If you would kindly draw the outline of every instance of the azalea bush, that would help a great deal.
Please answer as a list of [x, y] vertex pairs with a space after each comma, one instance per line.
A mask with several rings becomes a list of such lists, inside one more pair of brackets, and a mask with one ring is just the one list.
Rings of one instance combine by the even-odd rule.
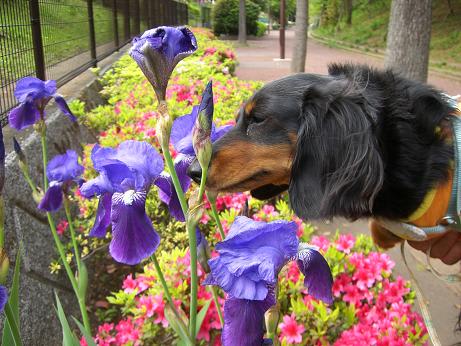
[[[282, 219], [295, 221], [298, 226], [297, 232], [301, 239], [317, 246], [324, 255], [333, 272], [333, 304], [327, 305], [311, 296], [303, 285], [304, 277], [293, 261], [279, 274], [278, 319], [279, 323], [277, 333], [281, 344], [324, 345], [355, 345], [368, 343], [372, 345], [425, 345], [428, 337], [425, 327], [420, 316], [412, 310], [414, 295], [409, 283], [401, 278], [392, 276], [393, 262], [387, 254], [377, 252], [369, 236], [362, 235], [357, 238], [351, 235], [336, 234], [332, 241], [323, 236], [314, 235], [314, 229], [293, 215], [285, 199], [281, 199], [274, 205], [262, 204], [246, 194], [229, 194], [217, 198], [225, 233], [237, 215], [246, 209], [254, 220], [267, 221]], [[175, 337], [164, 314], [165, 304], [162, 300], [161, 286], [158, 282], [152, 265], [146, 265], [142, 271], [135, 275], [130, 274], [124, 279], [121, 290], [108, 297], [108, 301], [120, 311], [122, 318], [116, 323], [109, 321], [100, 324], [96, 338], [101, 345], [124, 345], [128, 342], [147, 344], [161, 344]], [[173, 285], [172, 294], [178, 304], [184, 304], [182, 298], [187, 293], [190, 282], [188, 268], [190, 259], [187, 249], [176, 249], [171, 252], [163, 252], [160, 258], [166, 269], [165, 275]], [[203, 345], [219, 345], [221, 328], [215, 306], [212, 302], [197, 336]], [[210, 293], [203, 287], [199, 288], [199, 306], [203, 307], [210, 298]], [[220, 240], [219, 233], [208, 234], [211, 245]], [[202, 227], [206, 228], [211, 217], [206, 213], [202, 219]], [[201, 280], [205, 278], [205, 271], [200, 271]], [[248, 200], [250, 209], [245, 206]]]
[[[27, 78], [15, 90], [21, 104], [10, 113], [10, 123], [18, 130], [33, 125], [42, 138], [44, 179], [42, 187], [31, 180], [26, 158], [19, 145], [15, 143], [20, 165], [40, 210], [46, 213], [59, 256], [50, 266], [53, 272], [65, 269], [79, 304], [83, 325], [76, 319], [82, 345], [141, 345], [178, 343], [184, 345], [280, 345], [299, 343], [317, 345], [353, 345], [366, 340], [372, 344], [425, 344], [426, 333], [418, 315], [411, 311], [413, 295], [407, 282], [391, 276], [393, 264], [387, 256], [376, 251], [368, 238], [337, 235], [333, 242], [313, 235], [314, 230], [294, 215], [284, 195], [270, 205], [254, 200], [244, 193], [218, 196], [215, 191], [204, 191], [212, 144], [232, 128], [234, 113], [259, 85], [241, 81], [232, 76], [237, 60], [230, 46], [216, 41], [206, 30], [194, 33], [187, 28], [161, 27], [147, 31], [134, 41], [128, 57], [124, 57], [101, 80], [108, 103], [85, 114], [85, 105], [77, 101], [69, 108], [61, 96], [56, 94], [53, 82]], [[143, 265], [141, 273], [128, 275], [121, 284], [122, 289], [106, 298], [112, 307], [99, 314], [103, 320], [93, 338], [86, 303], [88, 288], [98, 283], [88, 281], [86, 257], [90, 252], [98, 256], [109, 256], [116, 262], [128, 266]], [[73, 150], [48, 160], [46, 146], [45, 106], [52, 97], [71, 121], [79, 120], [99, 134], [99, 143], [86, 146], [81, 162]], [[78, 343], [57, 297], [57, 311], [63, 330], [64, 345]], [[187, 175], [187, 169], [196, 159], [202, 168], [201, 183], [195, 186]], [[67, 219], [56, 222], [53, 213], [63, 207]], [[80, 213], [75, 220], [71, 214], [70, 204], [78, 202]]]

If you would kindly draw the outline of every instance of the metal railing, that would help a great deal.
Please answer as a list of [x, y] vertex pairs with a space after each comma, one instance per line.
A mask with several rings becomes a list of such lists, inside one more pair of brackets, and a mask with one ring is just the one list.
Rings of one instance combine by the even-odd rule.
[[149, 28], [161, 25], [183, 25], [188, 23], [188, 8], [186, 3], [170, 0], [0, 0], [0, 126], [7, 125], [7, 113], [17, 104], [14, 95], [16, 81], [26, 76], [35, 76], [41, 79], [55, 79], [59, 87], [92, 66], [96, 67], [98, 62], [122, 47], [141, 32]]

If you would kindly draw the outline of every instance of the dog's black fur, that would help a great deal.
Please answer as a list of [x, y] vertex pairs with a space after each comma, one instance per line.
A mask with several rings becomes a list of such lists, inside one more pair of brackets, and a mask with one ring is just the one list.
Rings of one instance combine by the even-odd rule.
[[[282, 114], [288, 128], [297, 127], [297, 144], [290, 178], [289, 191], [291, 204], [298, 216], [307, 219], [331, 218], [338, 215], [350, 219], [373, 216], [394, 219], [404, 219], [418, 208], [427, 192], [438, 183], [447, 179], [450, 163], [453, 156], [452, 146], [438, 134], [437, 127], [454, 112], [442, 94], [428, 86], [399, 77], [389, 71], [383, 72], [364, 66], [334, 64], [329, 67], [329, 76], [305, 74], [290, 76], [268, 84], [255, 94], [253, 100], [256, 104], [252, 116], [258, 119], [277, 116], [279, 105], [297, 105], [299, 110]], [[262, 103], [266, 104], [264, 112], [259, 112], [257, 106]]]
[[[260, 182], [263, 176], [266, 182], [277, 162], [273, 163], [271, 167], [246, 174], [237, 169], [230, 176], [232, 183], [229, 188], [216, 186], [217, 190], [236, 191], [251, 188], [253, 196], [262, 199], [270, 198], [288, 189], [291, 205], [297, 215], [305, 219], [327, 219], [338, 216], [353, 220], [364, 217], [381, 217], [393, 220], [400, 220], [408, 217], [420, 206], [427, 192], [438, 184], [447, 180], [453, 155], [452, 144], [441, 133], [440, 128], [447, 127], [455, 111], [449, 104], [443, 94], [427, 85], [403, 78], [389, 71], [379, 71], [366, 66], [332, 64], [329, 68], [329, 75], [297, 74], [268, 83], [249, 100], [250, 107], [242, 107], [235, 128], [213, 145], [213, 155], [210, 168], [221, 175], [232, 162], [232, 155], [248, 155], [249, 145], [261, 146], [286, 145], [295, 137], [290, 175], [284, 183], [265, 183], [262, 187]], [[196, 161], [190, 168], [191, 176], [198, 180], [200, 176], [199, 166]], [[223, 148], [231, 148], [235, 153], [226, 154], [226, 160], [216, 160]]]

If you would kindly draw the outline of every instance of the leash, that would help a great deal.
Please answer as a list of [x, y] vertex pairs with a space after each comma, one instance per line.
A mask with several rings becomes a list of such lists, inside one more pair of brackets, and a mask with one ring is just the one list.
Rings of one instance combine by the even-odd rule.
[[407, 262], [405, 254], [405, 242], [401, 242], [401, 254], [405, 265], [411, 277], [413, 286], [423, 319], [425, 324], [431, 341], [434, 346], [442, 346], [441, 342], [434, 326], [426, 299], [413, 272], [410, 268]]

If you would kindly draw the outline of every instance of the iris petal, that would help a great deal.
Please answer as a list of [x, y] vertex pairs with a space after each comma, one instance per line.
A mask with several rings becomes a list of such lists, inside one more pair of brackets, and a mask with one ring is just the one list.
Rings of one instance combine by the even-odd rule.
[[38, 205], [38, 209], [50, 212], [58, 210], [62, 204], [63, 198], [62, 183], [54, 181], [52, 181], [43, 198]]
[[153, 87], [159, 99], [164, 101], [167, 84], [174, 68], [180, 60], [193, 53], [197, 48], [197, 43], [195, 37], [191, 31], [184, 27], [160, 27], [144, 32], [142, 36], [133, 40], [133, 45], [129, 53], [137, 63]]
[[328, 304], [332, 304], [333, 300], [332, 293], [332, 286], [333, 280], [330, 268], [324, 257], [315, 249], [305, 244], [301, 244], [301, 250], [298, 255], [297, 264], [301, 272], [305, 275], [304, 284], [308, 289], [308, 293], [315, 298], [323, 301]]
[[60, 95], [54, 95], [54, 98], [56, 103], [58, 107], [71, 121], [75, 122], [77, 119], [73, 114], [64, 98]]
[[194, 106], [191, 113], [180, 117], [174, 120], [171, 132], [170, 138], [175, 150], [183, 154], [196, 156], [192, 145], [192, 130], [196, 120], [198, 116], [199, 106]]
[[48, 98], [52, 96], [56, 91], [56, 81], [51, 80], [45, 82], [35, 77], [24, 77], [17, 82], [16, 87], [14, 93], [19, 102], [23, 103], [29, 98], [36, 100], [42, 98]]
[[[184, 222], [185, 219], [178, 196], [174, 187], [170, 174], [164, 172], [155, 180], [155, 185], [159, 187], [159, 197], [161, 201], [167, 204], [171, 215], [179, 221]], [[175, 160], [175, 170], [184, 194], [189, 189], [191, 181], [187, 173], [187, 169], [191, 163], [192, 159], [193, 158], [181, 155]]]
[[209, 260], [213, 280], [228, 293], [237, 298], [243, 299], [262, 300], [266, 298], [267, 292], [267, 286], [275, 283], [280, 270], [289, 260], [297, 254], [299, 242], [296, 235], [297, 226], [295, 222], [277, 221], [268, 223], [254, 221], [246, 217], [237, 217], [231, 227], [226, 239], [215, 246], [220, 256]]
[[0, 312], [3, 311], [6, 304], [8, 300], [8, 294], [6, 286], [0, 285]]
[[264, 300], [258, 301], [249, 300], [230, 297], [226, 300], [224, 307], [224, 325], [222, 333], [222, 342], [223, 346], [232, 346], [236, 345], [245, 346], [261, 346], [263, 342], [264, 331], [263, 327], [264, 323], [264, 314], [269, 308], [275, 304], [275, 297], [273, 293], [269, 293]]
[[72, 150], [67, 150], [65, 154], [56, 156], [51, 160], [49, 162], [47, 166], [47, 176], [49, 180], [53, 180], [61, 182], [73, 180], [83, 174], [84, 167], [78, 163], [78, 156], [76, 152]]
[[111, 214], [112, 194], [108, 193], [104, 193], [99, 200], [98, 207], [96, 215], [95, 222], [92, 229], [89, 234], [90, 236], [95, 237], [101, 238], [105, 237], [107, 230], [111, 220], [110, 216]]
[[36, 108], [32, 100], [27, 100], [18, 106], [12, 109], [9, 114], [9, 123], [11, 127], [19, 131], [27, 127], [36, 123], [40, 118], [40, 113]]
[[114, 188], [104, 172], [97, 177], [87, 182], [83, 183], [81, 187], [80, 186], [80, 191], [83, 197], [88, 198], [92, 198], [92, 197], [101, 195], [105, 193], [113, 193], [115, 189]]
[[158, 246], [160, 241], [160, 237], [154, 229], [150, 220], [145, 213], [145, 209], [146, 193], [130, 190], [124, 193], [114, 193], [112, 197], [111, 217], [112, 225], [112, 240], [109, 248], [112, 256], [117, 262], [133, 265], [137, 264], [154, 253]]

